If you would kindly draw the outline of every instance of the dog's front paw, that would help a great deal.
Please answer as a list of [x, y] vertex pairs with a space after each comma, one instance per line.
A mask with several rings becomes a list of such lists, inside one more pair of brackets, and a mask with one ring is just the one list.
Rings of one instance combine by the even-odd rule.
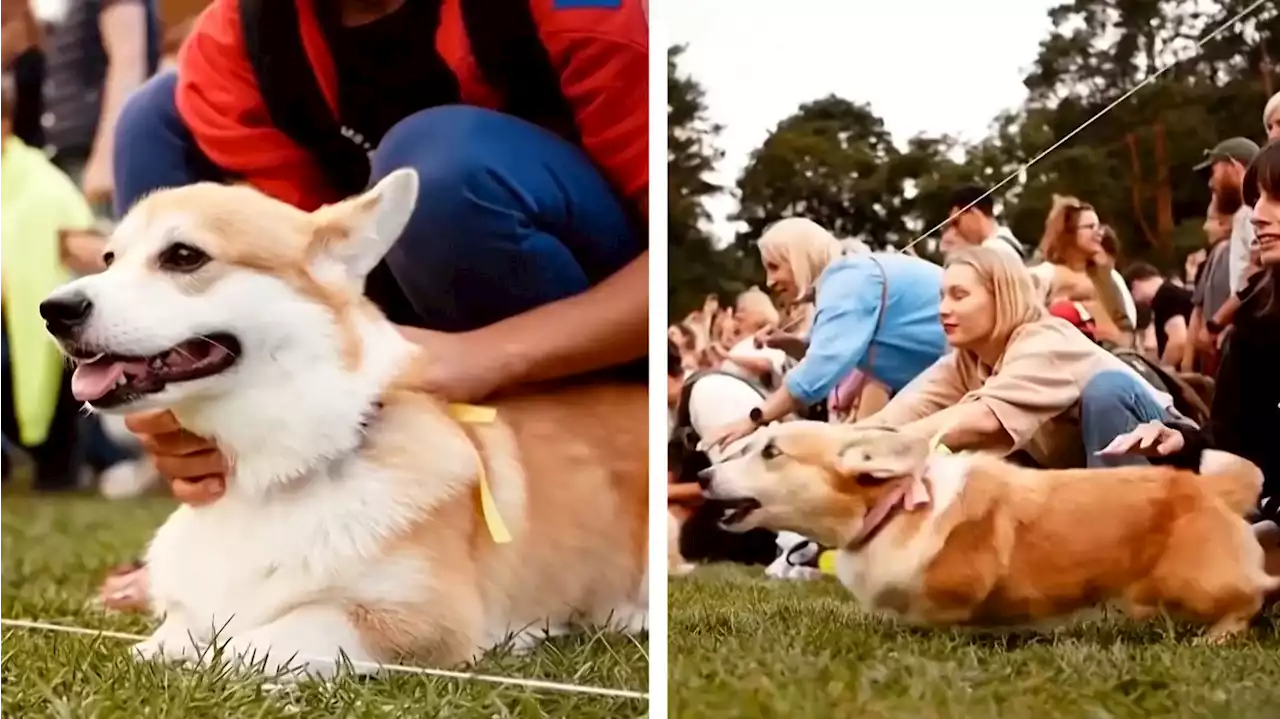
[[182, 662], [199, 660], [201, 652], [194, 639], [188, 634], [174, 630], [167, 630], [163, 627], [147, 639], [134, 645], [132, 655], [135, 660], [142, 661], [160, 660]]
[[341, 662], [337, 656], [327, 662], [324, 658], [306, 656], [284, 643], [277, 642], [270, 632], [256, 631], [233, 638], [224, 645], [221, 654], [223, 661], [245, 670], [271, 676], [276, 682], [294, 682], [308, 677], [323, 678], [335, 675]]

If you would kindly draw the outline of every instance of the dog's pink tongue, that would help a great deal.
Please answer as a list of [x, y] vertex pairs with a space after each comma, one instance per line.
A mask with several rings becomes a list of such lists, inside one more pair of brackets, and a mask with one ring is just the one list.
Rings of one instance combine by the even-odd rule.
[[79, 364], [74, 371], [71, 382], [72, 393], [75, 399], [82, 402], [91, 402], [102, 397], [114, 388], [119, 378], [125, 374], [127, 368], [146, 372], [146, 362], [141, 360], [99, 360]]

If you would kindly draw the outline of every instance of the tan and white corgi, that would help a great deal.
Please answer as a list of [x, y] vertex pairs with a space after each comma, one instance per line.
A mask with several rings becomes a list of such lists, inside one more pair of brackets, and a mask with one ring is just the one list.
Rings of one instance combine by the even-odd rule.
[[[107, 246], [107, 271], [74, 281], [51, 295], [41, 308], [50, 330], [76, 364], [73, 392], [94, 409], [113, 414], [168, 407], [190, 431], [214, 440], [233, 462], [225, 496], [207, 507], [180, 506], [157, 532], [146, 554], [154, 609], [164, 619], [152, 637], [136, 646], [141, 657], [189, 658], [216, 638], [234, 658], [252, 659], [269, 671], [296, 669], [327, 675], [341, 654], [356, 662], [387, 662], [410, 658], [443, 665], [465, 662], [514, 636], [517, 647], [586, 625], [636, 633], [647, 630], [647, 390], [641, 385], [593, 383], [548, 387], [496, 401], [493, 421], [471, 422], [412, 386], [415, 363], [429, 361], [361, 294], [365, 278], [403, 230], [416, 203], [418, 180], [413, 170], [395, 171], [363, 195], [308, 214], [244, 187], [203, 184], [159, 192], [141, 201], [118, 225]], [[486, 481], [511, 541], [497, 542], [482, 516], [480, 486]]]
[[1210, 626], [1210, 636], [1221, 638], [1242, 631], [1280, 581], [1263, 572], [1263, 551], [1243, 517], [1256, 503], [1263, 479], [1256, 465], [1223, 452], [1206, 452], [1200, 474], [1161, 466], [1034, 471], [985, 455], [932, 453], [927, 441], [891, 430], [795, 421], [761, 428], [735, 455], [706, 471], [703, 481], [707, 496], [731, 503], [724, 526], [741, 532], [757, 526], [797, 532], [836, 549], [836, 576], [866, 608], [923, 626], [1032, 627], [1113, 601], [1139, 619], [1163, 609]]

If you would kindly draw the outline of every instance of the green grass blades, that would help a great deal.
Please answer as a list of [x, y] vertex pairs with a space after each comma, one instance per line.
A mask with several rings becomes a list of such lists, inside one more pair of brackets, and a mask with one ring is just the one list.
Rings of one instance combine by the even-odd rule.
[[1280, 612], [1273, 610], [1246, 637], [1222, 647], [1197, 644], [1198, 629], [1165, 621], [1138, 624], [1112, 616], [1039, 636], [983, 638], [958, 632], [917, 632], [859, 612], [847, 592], [832, 579], [808, 582], [765, 580], [760, 568], [704, 567], [686, 577], [669, 580], [670, 717], [707, 719], [722, 717], [965, 719], [1110, 719], [1160, 717], [1219, 717], [1223, 719], [1272, 719], [1280, 714]]
[[[4, 627], [0, 715], [15, 717], [93, 717], [97, 719], [273, 717], [579, 717], [609, 719], [645, 716], [648, 706], [645, 700], [585, 696], [466, 681], [404, 675], [369, 678], [344, 677], [327, 684], [313, 682], [278, 691], [259, 679], [247, 678], [218, 667], [192, 669], [134, 662], [128, 655], [129, 641]], [[85, 497], [44, 498], [6, 493], [3, 502], [3, 616], [146, 635], [155, 624], [148, 616], [108, 614], [87, 605], [102, 577], [115, 565], [138, 556], [152, 533], [174, 505], [157, 499], [117, 502]], [[478, 673], [545, 680], [610, 688], [648, 691], [647, 644], [619, 635], [583, 635], [554, 640], [531, 654], [519, 657], [498, 651], [472, 669]]]

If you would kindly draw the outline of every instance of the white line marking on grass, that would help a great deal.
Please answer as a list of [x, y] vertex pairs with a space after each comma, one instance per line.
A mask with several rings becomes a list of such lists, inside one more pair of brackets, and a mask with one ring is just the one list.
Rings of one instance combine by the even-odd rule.
[[[531, 689], [565, 693], [592, 695], [617, 698], [648, 700], [648, 692], [570, 684], [534, 679], [489, 675], [457, 671], [391, 664], [349, 661], [350, 665], [355, 668], [379, 670], [422, 675], [445, 679], [462, 680], [523, 687]], [[59, 632], [133, 641], [146, 640], [145, 636], [126, 633], [17, 619], [0, 618], [0, 626], [24, 629]], [[303, 660], [334, 663], [333, 659], [319, 659], [308, 657], [296, 657]]]

